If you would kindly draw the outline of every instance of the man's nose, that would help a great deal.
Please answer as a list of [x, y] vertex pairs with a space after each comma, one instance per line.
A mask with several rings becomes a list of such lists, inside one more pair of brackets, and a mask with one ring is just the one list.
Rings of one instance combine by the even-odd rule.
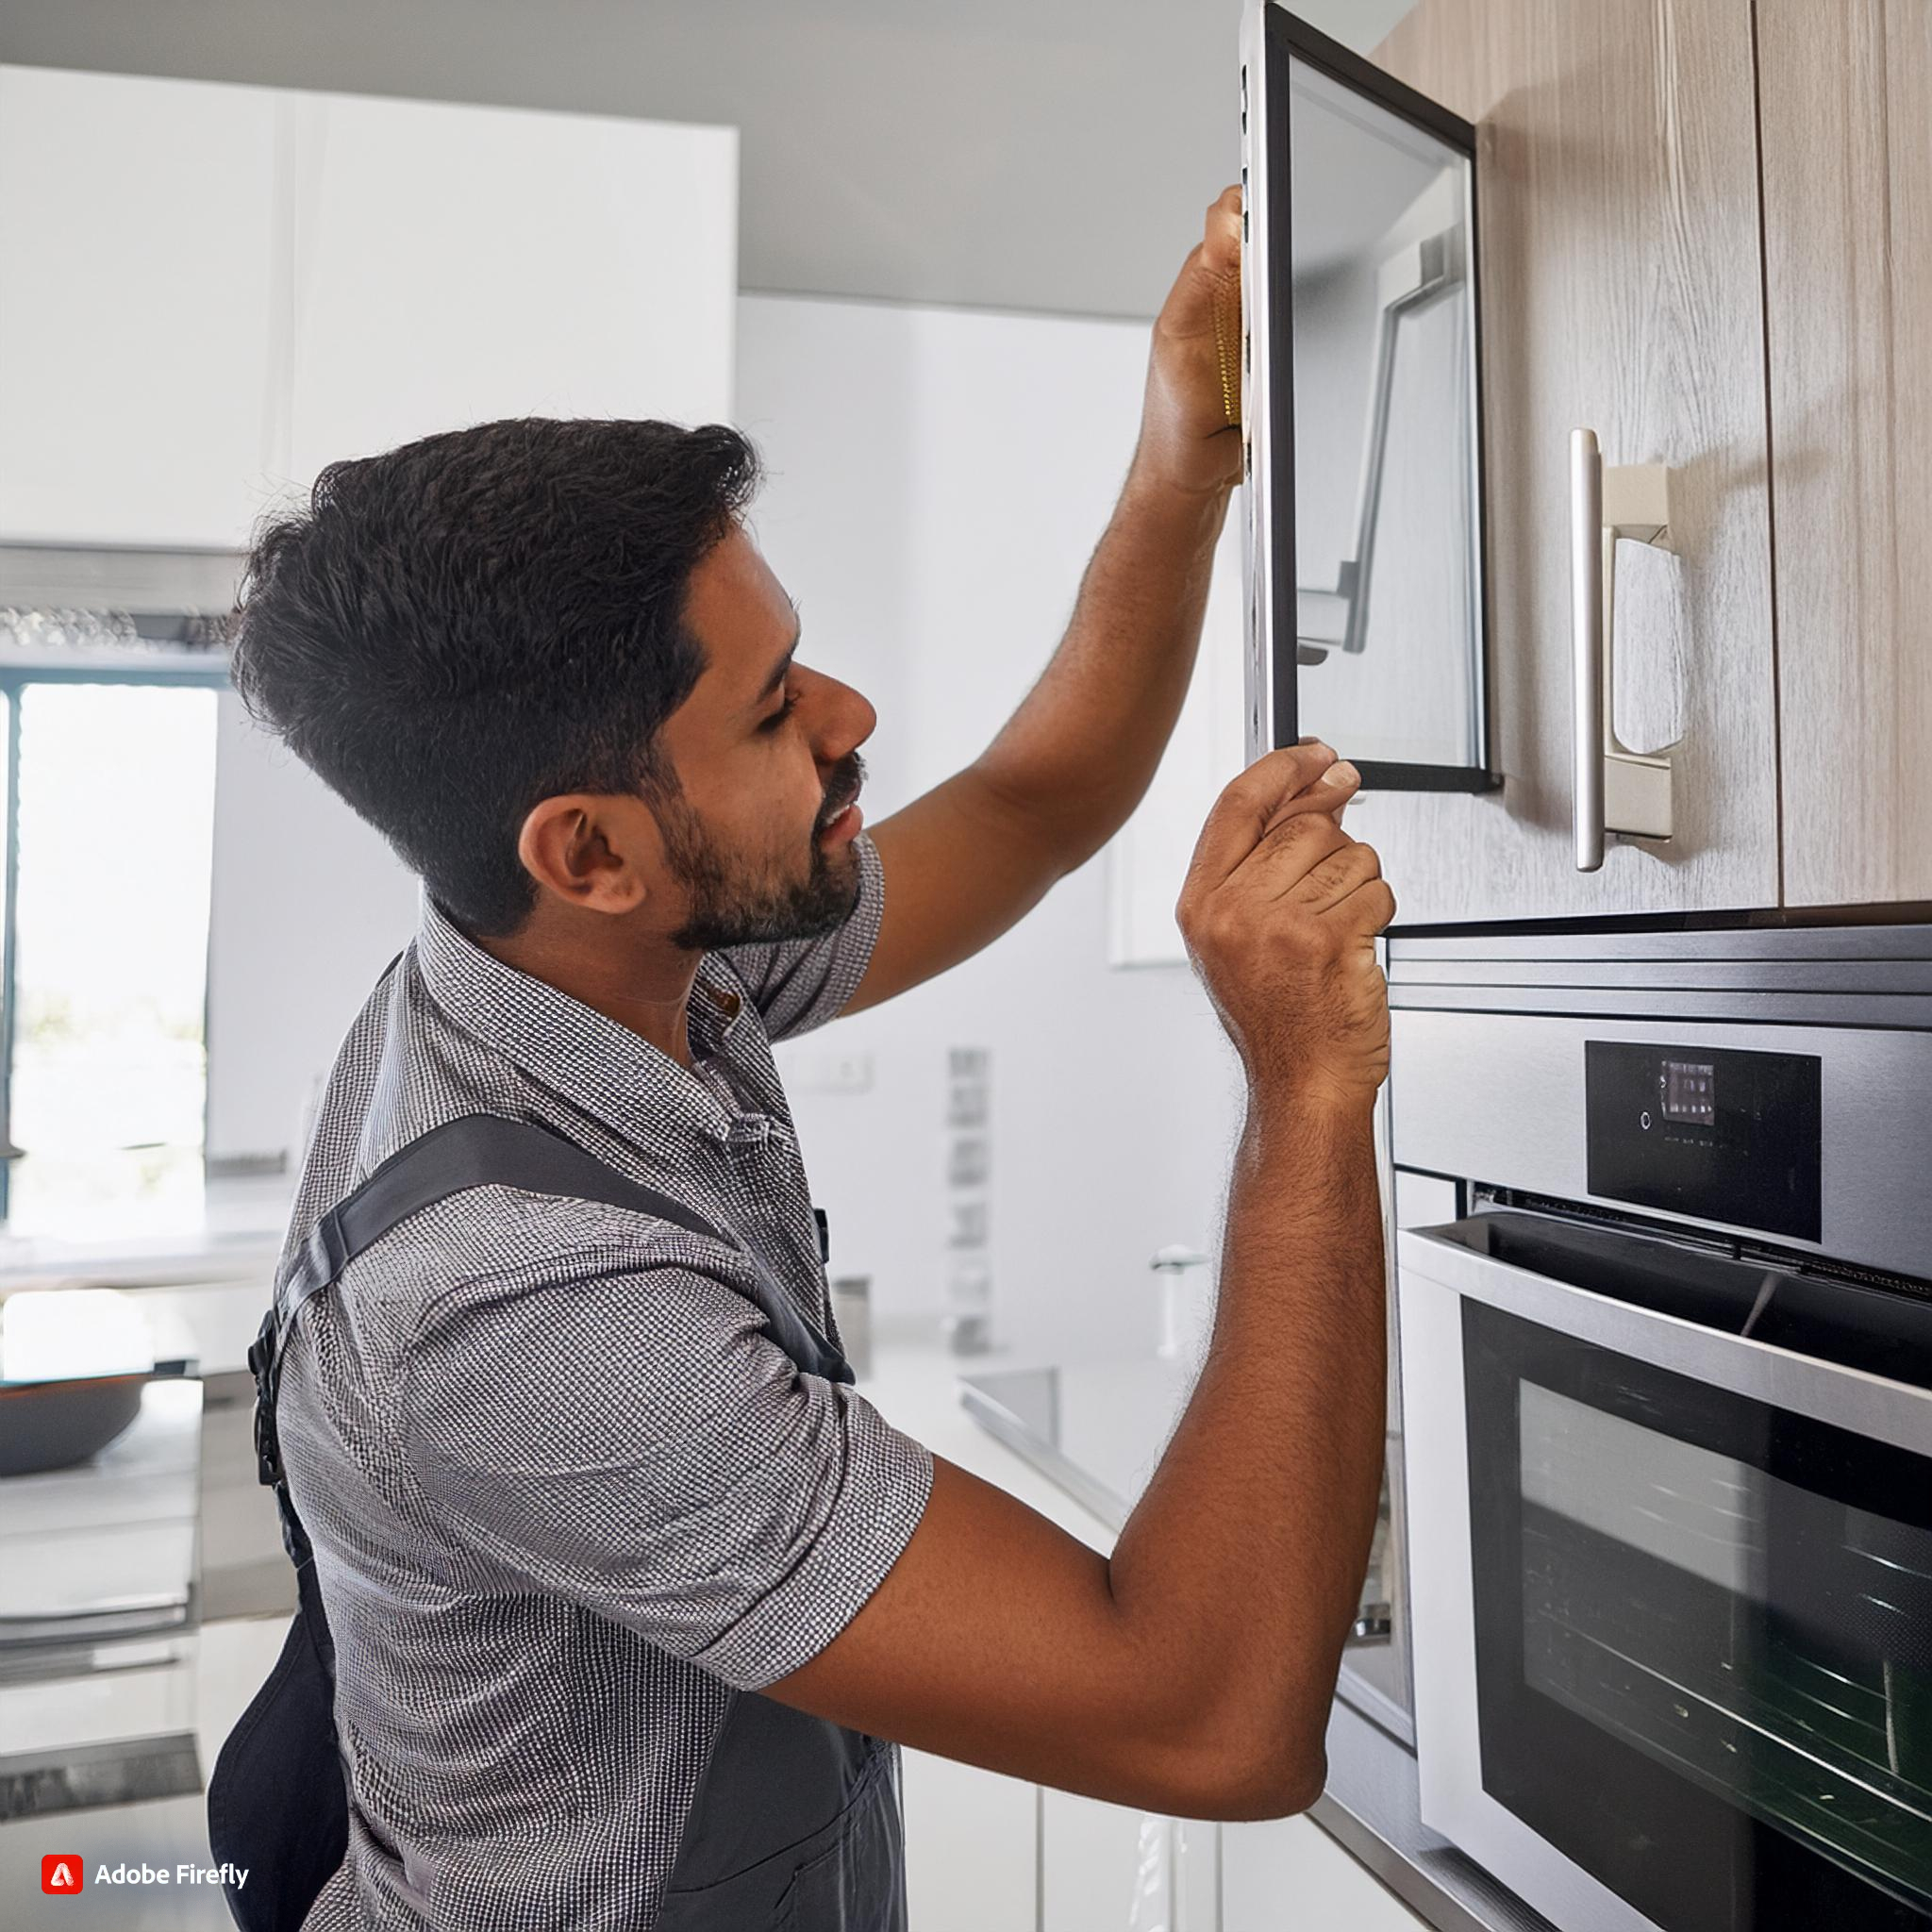
[[838, 763], [872, 735], [877, 722], [875, 709], [860, 692], [837, 679], [826, 677], [819, 732], [819, 751], [824, 762]]

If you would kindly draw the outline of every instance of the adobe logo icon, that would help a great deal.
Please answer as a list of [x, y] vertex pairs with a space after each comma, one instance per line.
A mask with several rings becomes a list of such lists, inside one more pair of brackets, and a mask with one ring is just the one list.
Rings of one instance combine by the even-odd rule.
[[82, 1890], [84, 1884], [84, 1862], [78, 1855], [49, 1855], [42, 1857], [42, 1886], [44, 1893], [56, 1895], [77, 1894]]

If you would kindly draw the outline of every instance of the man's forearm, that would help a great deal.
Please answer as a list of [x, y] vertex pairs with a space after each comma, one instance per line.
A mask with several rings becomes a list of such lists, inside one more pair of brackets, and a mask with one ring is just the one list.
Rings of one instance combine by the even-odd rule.
[[1128, 817], [1147, 789], [1184, 704], [1197, 654], [1215, 551], [1230, 491], [1190, 493], [1144, 475], [1136, 466], [1084, 575], [1074, 612], [1059, 648], [1023, 703], [978, 762], [983, 774], [1053, 839], [1069, 870], [1095, 853]]
[[1254, 1093], [1232, 1179], [1214, 1336], [1193, 1399], [1111, 1558], [1112, 1591], [1129, 1615], [1153, 1602], [1174, 1647], [1166, 1663], [1178, 1674], [1186, 1657], [1216, 1659], [1221, 1710], [1208, 1731], [1232, 1757], [1272, 1765], [1267, 1790], [1308, 1780], [1297, 1800], [1309, 1803], [1320, 1788], [1321, 1743], [1338, 1666], [1370, 1548], [1381, 1479], [1384, 1418], [1384, 1257], [1370, 1104], [1366, 1096], [1341, 1109]]

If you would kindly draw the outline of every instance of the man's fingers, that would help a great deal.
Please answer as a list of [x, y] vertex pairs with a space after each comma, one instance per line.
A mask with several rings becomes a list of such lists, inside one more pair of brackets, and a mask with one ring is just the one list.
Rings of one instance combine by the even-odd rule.
[[1264, 831], [1296, 794], [1324, 777], [1336, 761], [1332, 750], [1317, 741], [1269, 752], [1228, 783], [1212, 807], [1199, 837], [1189, 873], [1189, 886], [1208, 889], [1225, 879], [1254, 850]]
[[1370, 846], [1350, 841], [1311, 866], [1294, 890], [1297, 899], [1311, 911], [1324, 912], [1341, 904], [1359, 889], [1380, 877], [1379, 858]]
[[1379, 934], [1393, 922], [1397, 909], [1397, 899], [1386, 881], [1378, 875], [1362, 883], [1338, 902], [1329, 916], [1344, 920], [1370, 938]]
[[1292, 893], [1301, 898], [1307, 879], [1320, 867], [1346, 850], [1354, 843], [1326, 812], [1316, 811], [1279, 816], [1267, 829], [1247, 860], [1238, 870], [1237, 880], [1272, 899]]
[[1284, 819], [1307, 812], [1328, 813], [1340, 825], [1341, 809], [1360, 788], [1360, 774], [1355, 766], [1344, 760], [1337, 760], [1320, 776], [1282, 804], [1273, 816], [1264, 832]]
[[1241, 221], [1242, 204], [1241, 188], [1235, 185], [1225, 189], [1207, 211], [1202, 254], [1203, 264], [1210, 273], [1219, 276], [1239, 273], [1240, 264]]

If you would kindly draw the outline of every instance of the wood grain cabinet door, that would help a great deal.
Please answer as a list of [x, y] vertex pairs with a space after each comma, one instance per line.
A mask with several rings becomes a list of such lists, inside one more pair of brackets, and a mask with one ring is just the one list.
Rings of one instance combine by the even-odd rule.
[[[1506, 782], [1487, 795], [1368, 795], [1351, 811], [1351, 828], [1378, 846], [1407, 923], [1763, 907], [1778, 900], [1778, 803], [1760, 233], [1750, 0], [1421, 0], [1374, 56], [1389, 71], [1476, 125], [1493, 758]], [[1618, 547], [1615, 711], [1622, 741], [1637, 752], [1676, 743], [1675, 837], [1667, 843], [1613, 842], [1599, 873], [1575, 871], [1571, 821], [1570, 432], [1579, 425], [1598, 432], [1606, 463], [1672, 465], [1674, 556], [1627, 542]]]
[[1784, 819], [1785, 900], [1795, 907], [1932, 899], [1932, 8], [1923, 0], [1757, 0]]

